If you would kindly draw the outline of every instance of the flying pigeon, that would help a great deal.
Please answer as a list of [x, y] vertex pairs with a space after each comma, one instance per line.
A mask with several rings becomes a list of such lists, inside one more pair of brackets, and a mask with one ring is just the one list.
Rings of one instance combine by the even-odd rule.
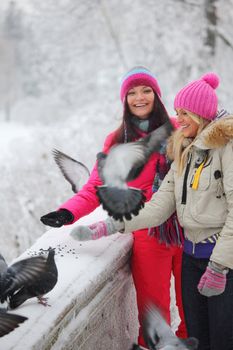
[[39, 276], [31, 281], [29, 280], [23, 284], [21, 288], [12, 295], [9, 296], [9, 305], [12, 310], [19, 306], [23, 303], [30, 298], [37, 297], [40, 303], [44, 305], [48, 305], [46, 297], [42, 297], [53, 289], [57, 282], [58, 277], [58, 273], [54, 258], [55, 254], [55, 249], [48, 248], [48, 254], [47, 258], [48, 259], [44, 258], [46, 262], [42, 271], [40, 271]]
[[7, 334], [14, 330], [16, 328], [22, 323], [28, 319], [29, 318], [20, 315], [8, 313], [4, 310], [0, 309], [0, 337], [2, 337]]
[[78, 161], [63, 153], [56, 149], [55, 148], [52, 152], [56, 163], [57, 164], [66, 180], [71, 184], [72, 190], [73, 192], [77, 193], [80, 189], [86, 182], [90, 175], [90, 173], [87, 167], [82, 163]]
[[156, 306], [149, 305], [145, 313], [143, 325], [143, 335], [145, 342], [150, 350], [157, 350], [161, 349], [166, 350], [189, 350], [193, 349], [193, 350], [198, 348], [198, 340], [195, 338], [180, 339], [174, 334], [170, 327], [165, 320]]
[[139, 175], [152, 153], [160, 150], [161, 147], [173, 130], [174, 129], [172, 124], [168, 119], [168, 121], [145, 137], [140, 139], [137, 141], [117, 145], [111, 148], [109, 154], [99, 153], [97, 156], [98, 172], [103, 184], [102, 186], [96, 186], [97, 194], [103, 207], [108, 213], [108, 215], [113, 217], [114, 219], [122, 221], [124, 216], [128, 220], [132, 219], [132, 214], [137, 215], [139, 211], [144, 205], [145, 197], [142, 190], [127, 186], [127, 182], [133, 180]]
[[8, 266], [3, 256], [0, 253], [0, 302], [3, 303], [12, 295], [19, 289], [28, 284], [33, 283], [39, 279], [44, 270], [46, 266], [46, 258], [42, 256], [31, 257], [19, 261], [15, 263], [8, 267]]

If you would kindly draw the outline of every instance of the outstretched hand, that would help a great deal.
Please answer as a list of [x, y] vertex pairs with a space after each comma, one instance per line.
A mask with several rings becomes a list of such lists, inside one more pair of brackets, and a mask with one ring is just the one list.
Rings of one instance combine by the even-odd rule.
[[110, 218], [105, 219], [107, 220], [96, 222], [88, 226], [78, 226], [73, 229], [70, 234], [74, 239], [81, 241], [96, 240], [102, 237], [111, 235], [119, 231], [123, 228], [123, 223], [119, 223], [114, 221]]
[[55, 227], [60, 227], [66, 224], [72, 223], [74, 219], [73, 214], [69, 211], [65, 209], [60, 209], [57, 211], [51, 212], [41, 217], [40, 219], [42, 223], [48, 226]]
[[88, 226], [78, 226], [73, 229], [70, 234], [73, 238], [80, 241], [84, 241], [95, 240], [100, 238], [104, 236], [108, 236], [110, 234], [108, 230], [107, 223], [106, 225], [105, 221], [100, 221]]

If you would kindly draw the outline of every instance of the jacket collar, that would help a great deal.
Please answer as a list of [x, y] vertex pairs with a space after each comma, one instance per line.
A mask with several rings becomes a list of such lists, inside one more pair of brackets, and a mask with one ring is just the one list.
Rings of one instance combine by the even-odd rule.
[[214, 149], [219, 148], [225, 146], [228, 142], [233, 140], [233, 115], [228, 115], [224, 117], [215, 121], [213, 121], [203, 130], [194, 143], [195, 146], [202, 149]]

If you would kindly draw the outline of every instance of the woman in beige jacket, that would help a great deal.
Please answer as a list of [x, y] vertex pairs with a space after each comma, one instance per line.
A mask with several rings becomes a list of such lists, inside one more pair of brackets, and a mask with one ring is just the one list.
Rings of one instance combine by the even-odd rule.
[[233, 115], [225, 115], [221, 116], [217, 114], [218, 102], [215, 91], [220, 81], [215, 73], [208, 73], [201, 78], [188, 84], [176, 95], [174, 105], [180, 127], [172, 136], [168, 151], [174, 160], [168, 173], [159, 189], [136, 217], [129, 221], [122, 223], [111, 221], [112, 225], [110, 234], [120, 230], [124, 232], [130, 232], [147, 227], [153, 227], [161, 224], [176, 211], [181, 225], [184, 229], [185, 239], [182, 266], [182, 294], [185, 317], [188, 335], [199, 339], [199, 350], [233, 350], [233, 201]]
[[145, 227], [152, 227], [160, 224], [176, 210], [180, 224], [184, 229], [185, 236], [182, 269], [182, 296], [188, 335], [199, 339], [199, 350], [233, 350], [233, 202], [233, 115], [228, 115], [221, 118], [215, 117], [217, 113], [217, 97], [214, 90], [218, 85], [218, 78], [214, 73], [210, 73], [184, 87], [176, 96], [174, 104], [180, 128], [172, 137], [169, 147], [169, 151], [174, 160], [170, 170], [158, 191], [133, 220], [124, 222], [124, 231], [128, 232]]

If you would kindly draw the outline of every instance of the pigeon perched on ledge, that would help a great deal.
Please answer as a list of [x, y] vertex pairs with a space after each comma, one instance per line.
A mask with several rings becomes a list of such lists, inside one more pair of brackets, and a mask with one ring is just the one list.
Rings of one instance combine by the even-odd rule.
[[[53, 289], [57, 282], [58, 276], [58, 272], [54, 258], [55, 254], [55, 249], [49, 248], [48, 250], [48, 254], [47, 258], [40, 256], [44, 261], [43, 267], [40, 271], [36, 278], [26, 280], [17, 291], [13, 294], [9, 295], [9, 305], [12, 310], [19, 306], [23, 303], [30, 298], [37, 297], [40, 303], [46, 306], [48, 305], [47, 300], [48, 299], [43, 296]], [[35, 259], [35, 257], [30, 259]]]
[[72, 158], [64, 153], [63, 153], [56, 149], [55, 148], [52, 152], [56, 163], [57, 164], [66, 180], [71, 184], [72, 190], [73, 192], [77, 193], [80, 189], [86, 182], [90, 175], [90, 173], [87, 167], [82, 163]]
[[170, 135], [174, 128], [169, 119], [168, 121], [145, 137], [140, 139], [137, 141], [117, 145], [111, 148], [108, 154], [100, 153], [97, 155], [98, 169], [99, 175], [103, 183], [103, 186], [97, 186], [97, 194], [103, 207], [108, 213], [108, 215], [113, 217], [114, 219], [122, 221], [124, 217], [129, 221], [133, 215], [137, 215], [140, 209], [144, 206], [145, 198], [142, 190], [132, 187], [128, 187], [127, 182], [131, 181], [139, 175], [152, 153], [159, 151], [162, 145]]
[[7, 334], [14, 330], [16, 328], [22, 323], [26, 321], [29, 318], [20, 315], [8, 313], [7, 314], [6, 310], [1, 310], [0, 308], [0, 337], [2, 337]]
[[46, 258], [42, 256], [31, 257], [18, 261], [10, 266], [8, 266], [3, 256], [0, 253], [0, 302], [3, 303], [10, 297], [18, 290], [24, 286], [34, 282], [39, 279], [44, 270], [46, 266]]

